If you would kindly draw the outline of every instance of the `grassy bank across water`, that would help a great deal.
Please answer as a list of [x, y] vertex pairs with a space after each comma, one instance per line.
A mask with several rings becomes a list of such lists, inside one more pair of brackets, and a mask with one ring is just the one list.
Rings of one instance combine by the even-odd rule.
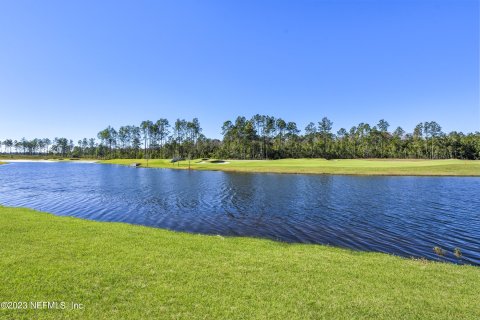
[[[469, 319], [480, 318], [478, 295], [480, 291], [480, 268], [406, 259], [378, 253], [359, 252], [317, 245], [288, 244], [259, 239], [196, 235], [118, 223], [97, 222], [58, 216], [21, 208], [0, 207], [1, 250], [0, 267], [0, 295], [2, 301], [66, 301], [66, 310], [45, 309], [41, 310], [0, 310], [0, 318], [30, 318], [53, 319], [63, 318], [96, 319], [120, 318], [125, 319], [267, 319]], [[70, 309], [71, 302], [82, 304], [83, 310]]]
[[[327, 174], [362, 175], [404, 175], [427, 176], [480, 176], [480, 161], [448, 160], [414, 160], [352, 159], [324, 160], [326, 159], [293, 159], [271, 160], [226, 160], [223, 162], [197, 159], [190, 162], [191, 169], [198, 170], [211, 170], [237, 172], [259, 172], [282, 173]], [[189, 165], [188, 161], [172, 164], [169, 159], [154, 159], [148, 161], [148, 166], [154, 168], [163, 168], [188, 169]], [[100, 163], [127, 165], [134, 163], [140, 163], [142, 167], [147, 167], [147, 161], [143, 159], [116, 159], [112, 160], [100, 161]]]

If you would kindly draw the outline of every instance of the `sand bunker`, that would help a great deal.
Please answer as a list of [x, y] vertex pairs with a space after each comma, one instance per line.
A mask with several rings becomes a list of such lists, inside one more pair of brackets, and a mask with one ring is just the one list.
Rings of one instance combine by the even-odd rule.
[[195, 163], [202, 164], [206, 164], [210, 163], [215, 164], [226, 164], [230, 163], [230, 162], [222, 160], [214, 160], [210, 161], [203, 161], [197, 162]]

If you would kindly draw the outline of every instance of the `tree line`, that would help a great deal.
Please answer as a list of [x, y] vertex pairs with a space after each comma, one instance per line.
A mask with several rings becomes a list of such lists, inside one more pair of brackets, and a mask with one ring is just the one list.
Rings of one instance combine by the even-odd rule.
[[292, 158], [400, 158], [425, 159], [480, 159], [480, 132], [465, 134], [461, 132], [444, 133], [440, 125], [434, 121], [421, 122], [408, 134], [401, 126], [391, 130], [390, 124], [383, 119], [373, 126], [363, 122], [349, 129], [341, 128], [337, 132], [332, 132], [333, 122], [326, 117], [317, 122], [311, 122], [301, 131], [295, 122], [272, 116], [257, 114], [250, 118], [239, 116], [234, 120], [225, 121], [221, 127], [223, 139], [210, 139], [203, 134], [199, 120], [195, 118], [190, 121], [178, 118], [172, 125], [166, 118], [155, 121], [146, 120], [137, 125], [122, 126], [117, 129], [110, 126], [99, 132], [96, 138], [86, 138], [76, 141], [62, 137], [51, 140], [47, 138], [28, 140], [24, 138], [20, 140], [7, 139], [0, 142], [2, 153], [12, 155], [29, 155], [86, 158], [191, 158], [271, 159]]
[[225, 121], [222, 127], [222, 132], [224, 137], [221, 152], [222, 157], [246, 159], [310, 158], [395, 158], [440, 159], [454, 158], [463, 159], [480, 159], [480, 132], [466, 134], [454, 131], [447, 134], [443, 132], [441, 126], [435, 121], [420, 122], [409, 134], [400, 126], [389, 132], [390, 124], [383, 119], [373, 126], [363, 122], [349, 129], [341, 128], [337, 132], [332, 132], [333, 122], [325, 117], [316, 123], [312, 122], [308, 123], [302, 135], [295, 122], [288, 122], [280, 118], [258, 114], [249, 119], [241, 116], [232, 121]]

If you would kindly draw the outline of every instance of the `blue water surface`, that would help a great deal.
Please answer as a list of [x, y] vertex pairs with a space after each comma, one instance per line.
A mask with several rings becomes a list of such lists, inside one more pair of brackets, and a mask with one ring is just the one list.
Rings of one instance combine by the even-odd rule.
[[[78, 163], [11, 163], [0, 167], [0, 204], [7, 206], [22, 206], [57, 214], [94, 220], [123, 222], [197, 233], [260, 237], [289, 242], [326, 244], [360, 250], [384, 252], [407, 257], [421, 257], [438, 260], [480, 265], [480, 177], [407, 177], [263, 174], [133, 168], [124, 166]], [[447, 251], [445, 257], [440, 257], [432, 251], [436, 245]], [[460, 260], [452, 254], [455, 247], [461, 248], [463, 256]]]

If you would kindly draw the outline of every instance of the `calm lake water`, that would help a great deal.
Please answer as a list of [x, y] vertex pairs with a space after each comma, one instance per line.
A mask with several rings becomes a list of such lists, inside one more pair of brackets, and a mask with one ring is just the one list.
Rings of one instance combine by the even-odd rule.
[[[0, 204], [8, 206], [23, 206], [57, 214], [102, 221], [117, 221], [198, 233], [259, 237], [291, 242], [326, 244], [361, 250], [384, 252], [409, 257], [413, 256], [459, 263], [480, 264], [480, 178], [464, 177], [384, 177], [309, 175], [254, 174], [197, 171], [180, 171], [164, 169], [141, 169], [111, 165], [76, 163], [13, 163], [0, 166]], [[433, 246], [439, 246], [448, 251], [444, 258], [433, 254]], [[452, 252], [458, 246], [463, 252], [462, 260], [455, 258]]]

